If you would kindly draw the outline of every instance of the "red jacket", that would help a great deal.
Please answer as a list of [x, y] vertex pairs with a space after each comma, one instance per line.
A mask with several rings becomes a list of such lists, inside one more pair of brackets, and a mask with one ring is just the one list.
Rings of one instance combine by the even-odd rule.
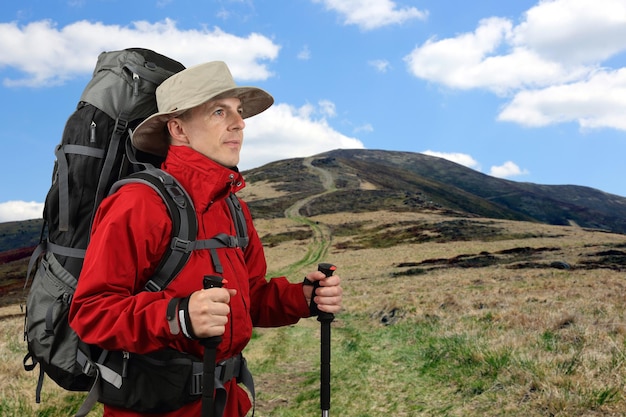
[[[199, 342], [186, 338], [182, 333], [172, 336], [166, 318], [166, 307], [173, 297], [185, 297], [202, 288], [203, 275], [215, 274], [208, 249], [194, 251], [185, 267], [163, 292], [141, 292], [169, 244], [172, 224], [162, 199], [149, 187], [143, 184], [128, 184], [102, 202], [96, 216], [80, 279], [73, 299], [69, 317], [71, 326], [85, 343], [98, 345], [107, 350], [122, 350], [138, 353], [146, 353], [169, 347], [203, 357], [203, 348]], [[266, 280], [266, 263], [262, 245], [253, 224], [248, 207], [242, 202], [250, 240], [246, 250], [222, 248], [217, 250], [224, 270], [222, 275], [227, 281], [225, 287], [237, 289], [237, 295], [231, 298], [229, 322], [217, 352], [217, 361], [239, 354], [250, 340], [253, 326], [268, 327], [292, 324], [310, 315], [301, 284], [291, 284], [283, 277]], [[208, 239], [220, 233], [236, 235], [225, 196], [244, 187], [242, 175], [218, 164], [187, 147], [171, 146], [163, 168], [177, 178], [192, 198], [198, 219], [198, 239]], [[244, 416], [252, 405], [244, 390], [232, 382], [226, 384], [228, 399], [224, 417]], [[201, 416], [201, 401], [196, 401], [174, 412], [157, 415], [166, 417]], [[125, 417], [146, 415], [105, 406], [104, 416]]]

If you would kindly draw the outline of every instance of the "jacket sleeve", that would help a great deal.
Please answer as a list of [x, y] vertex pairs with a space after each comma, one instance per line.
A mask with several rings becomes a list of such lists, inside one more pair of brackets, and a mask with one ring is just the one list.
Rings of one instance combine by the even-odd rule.
[[70, 324], [82, 340], [109, 350], [124, 350], [140, 353], [146, 353], [164, 347], [172, 337], [169, 333], [166, 320], [155, 320], [155, 317], [165, 317], [168, 301], [163, 292], [142, 292], [145, 277], [149, 277], [163, 254], [170, 239], [171, 225], [166, 207], [159, 196], [143, 184], [131, 184], [123, 187], [118, 192], [104, 200], [97, 212], [83, 267], [73, 299], [69, 315]]
[[302, 283], [290, 283], [285, 276], [266, 279], [267, 266], [261, 241], [256, 230], [253, 225], [247, 204], [242, 203], [248, 226], [249, 244], [245, 252], [245, 259], [249, 274], [250, 297], [251, 301], [250, 311], [253, 325], [259, 327], [275, 327], [297, 323], [300, 318], [309, 317], [310, 313], [302, 288]]

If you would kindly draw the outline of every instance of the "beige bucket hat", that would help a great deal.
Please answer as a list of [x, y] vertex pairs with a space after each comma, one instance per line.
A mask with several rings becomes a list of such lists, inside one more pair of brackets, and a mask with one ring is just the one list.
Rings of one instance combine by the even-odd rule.
[[214, 61], [190, 67], [166, 79], [156, 90], [156, 97], [158, 112], [145, 119], [132, 133], [132, 144], [139, 150], [164, 157], [167, 153], [169, 140], [166, 130], [166, 124], [168, 120], [181, 114], [187, 110], [202, 104], [212, 99], [230, 97], [239, 98], [242, 102], [243, 118], [247, 118], [263, 112], [273, 104], [274, 100], [270, 94], [261, 89], [255, 87], [237, 86], [226, 64], [220, 61]]

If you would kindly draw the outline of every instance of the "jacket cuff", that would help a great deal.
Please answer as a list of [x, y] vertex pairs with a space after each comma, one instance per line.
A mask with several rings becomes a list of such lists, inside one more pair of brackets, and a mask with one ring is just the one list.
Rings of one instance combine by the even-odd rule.
[[[300, 293], [300, 298], [302, 301], [298, 304], [297, 309], [299, 316], [303, 318], [307, 318], [312, 316], [310, 306], [306, 299], [304, 295], [304, 285], [308, 286], [312, 285], [305, 282], [299, 284], [295, 284]], [[313, 297], [315, 296], [314, 291], [311, 296]], [[306, 281], [310, 281], [305, 278]]]
[[180, 298], [172, 298], [169, 302], [167, 306], [166, 314], [166, 318], [169, 326], [170, 334], [177, 336], [180, 332], [180, 326], [178, 316], [178, 309]]

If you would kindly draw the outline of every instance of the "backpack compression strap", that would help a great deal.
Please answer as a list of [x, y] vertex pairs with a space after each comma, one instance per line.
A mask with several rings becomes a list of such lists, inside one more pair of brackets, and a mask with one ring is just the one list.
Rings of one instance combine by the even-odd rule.
[[[122, 144], [122, 137], [128, 133], [129, 116], [125, 111], [121, 111], [116, 119], [115, 124], [107, 150], [106, 157], [101, 172], [96, 191], [94, 207], [98, 207], [106, 195], [107, 186], [110, 182], [113, 174], [113, 167], [120, 151], [120, 147]], [[92, 225], [95, 214], [95, 209], [90, 222]]]

